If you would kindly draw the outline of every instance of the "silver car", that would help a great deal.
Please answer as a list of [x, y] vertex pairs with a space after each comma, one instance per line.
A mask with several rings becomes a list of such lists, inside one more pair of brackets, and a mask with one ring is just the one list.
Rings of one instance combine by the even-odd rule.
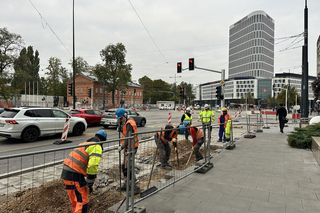
[[[115, 113], [117, 109], [108, 109], [103, 115], [100, 123], [104, 128], [113, 127], [117, 127], [118, 123], [117, 122], [117, 118]], [[138, 113], [132, 110], [126, 109], [128, 117], [130, 117], [134, 119], [138, 127], [139, 126], [144, 127], [146, 124], [146, 118], [142, 116]]]
[[19, 108], [15, 108], [7, 109], [2, 113], [0, 115], [0, 136], [8, 138], [21, 139], [26, 142], [36, 141], [38, 137], [57, 134], [61, 134], [63, 131], [64, 125], [66, 121], [66, 118], [70, 117], [70, 125], [68, 133], [71, 133], [76, 136], [81, 135], [86, 130], [87, 126], [85, 119], [77, 117], [72, 117], [63, 111], [59, 109], [49, 108], [34, 108], [23, 107]]

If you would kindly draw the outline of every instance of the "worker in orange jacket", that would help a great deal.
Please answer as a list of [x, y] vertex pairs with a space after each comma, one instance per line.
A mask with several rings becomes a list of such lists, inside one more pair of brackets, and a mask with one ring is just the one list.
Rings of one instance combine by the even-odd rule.
[[[128, 179], [128, 176], [131, 177], [131, 174], [128, 174], [127, 170], [128, 168], [128, 161], [127, 154], [130, 147], [129, 148], [130, 143], [135, 154], [136, 154], [139, 146], [138, 130], [135, 120], [132, 118], [128, 118], [127, 115], [127, 111], [123, 108], [118, 108], [116, 112], [116, 115], [119, 121], [118, 131], [121, 133], [121, 137], [119, 149], [119, 152], [124, 149], [124, 158], [123, 162], [121, 166], [123, 175], [125, 179], [125, 183], [121, 186], [121, 190], [125, 190], [127, 185], [126, 183]], [[135, 189], [135, 193], [139, 193], [140, 189], [137, 185], [133, 188]], [[123, 139], [126, 138], [131, 137], [133, 134], [133, 139]]]
[[189, 132], [193, 140], [192, 143], [192, 148], [194, 152], [196, 160], [197, 161], [202, 160], [203, 158], [202, 154], [200, 152], [200, 148], [204, 142], [204, 134], [202, 129], [195, 127], [190, 127], [189, 130]]
[[218, 119], [219, 131], [219, 138], [218, 142], [226, 142], [225, 131], [225, 129], [227, 125], [228, 120], [231, 120], [231, 116], [228, 113], [228, 112], [227, 108], [224, 107], [221, 109], [222, 113], [219, 117]]
[[79, 145], [86, 145], [74, 149], [64, 161], [63, 164], [63, 168], [61, 176], [64, 182], [65, 188], [69, 197], [71, 204], [73, 213], [86, 213], [88, 210], [88, 192], [93, 192], [93, 185], [95, 180], [98, 173], [98, 169], [102, 154], [103, 149], [101, 144], [97, 144], [97, 142], [106, 141], [107, 135], [104, 130], [100, 130], [96, 132], [94, 137], [85, 142]]

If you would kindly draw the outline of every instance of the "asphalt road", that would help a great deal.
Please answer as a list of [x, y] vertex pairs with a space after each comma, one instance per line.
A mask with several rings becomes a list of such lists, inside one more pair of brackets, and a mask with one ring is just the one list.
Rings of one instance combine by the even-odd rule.
[[[16, 141], [8, 140], [4, 138], [0, 138], [0, 157], [9, 156], [26, 153], [29, 153], [47, 150], [51, 150], [59, 148], [64, 148], [66, 150], [49, 152], [49, 153], [26, 156], [22, 157], [8, 158], [0, 160], [0, 174], [6, 173], [32, 167], [57, 161], [64, 159], [70, 150], [71, 149], [67, 147], [75, 146], [89, 138], [93, 136], [96, 131], [102, 128], [101, 126], [97, 126], [93, 127], [89, 127], [83, 135], [75, 137], [70, 137], [67, 139], [72, 141], [72, 143], [57, 145], [53, 144], [54, 141], [59, 140], [59, 136], [54, 136], [42, 138], [35, 142], [27, 143], [17, 140]], [[146, 117], [147, 121], [146, 126], [138, 128], [139, 132], [157, 130], [162, 127], [162, 128], [167, 124], [169, 111], [152, 110], [150, 111], [141, 111], [140, 114]], [[180, 118], [183, 112], [171, 111], [172, 115], [172, 124], [176, 125], [180, 123]], [[118, 139], [118, 133], [115, 128], [105, 129], [108, 136], [108, 140], [114, 139]], [[116, 144], [115, 143], [111, 143], [104, 146], [104, 147]], [[195, 112], [196, 119], [198, 112]]]

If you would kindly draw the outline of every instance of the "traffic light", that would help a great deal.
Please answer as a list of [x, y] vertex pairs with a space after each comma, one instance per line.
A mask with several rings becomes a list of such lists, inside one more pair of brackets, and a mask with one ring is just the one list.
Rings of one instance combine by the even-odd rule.
[[178, 62], [177, 65], [177, 73], [181, 73], [182, 71], [182, 62]]
[[216, 96], [217, 100], [223, 100], [224, 98], [224, 96], [222, 94], [222, 87], [221, 86], [217, 86], [216, 89]]
[[70, 83], [68, 85], [68, 93], [71, 97], [73, 93], [73, 85], [74, 84]]
[[184, 96], [184, 87], [183, 86], [179, 86], [179, 90], [180, 96], [181, 97], [183, 98]]
[[90, 88], [88, 88], [88, 96], [90, 99], [92, 95], [91, 92], [92, 94], [92, 89]]
[[189, 70], [194, 70], [195, 66], [194, 65], [194, 58], [189, 58]]

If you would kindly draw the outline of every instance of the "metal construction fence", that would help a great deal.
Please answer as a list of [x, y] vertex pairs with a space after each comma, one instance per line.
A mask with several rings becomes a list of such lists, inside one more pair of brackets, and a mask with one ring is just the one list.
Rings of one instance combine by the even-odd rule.
[[[172, 168], [161, 168], [160, 156], [161, 147], [157, 146], [155, 139], [155, 133], [170, 131], [165, 129], [138, 133], [140, 145], [136, 151], [130, 144], [134, 142], [135, 135], [124, 139], [129, 142], [129, 149], [119, 152], [118, 147], [120, 143], [119, 139], [100, 142], [104, 147], [104, 151], [100, 165], [99, 173], [95, 181], [94, 190], [90, 195], [89, 207], [97, 212], [103, 212], [109, 209], [115, 211], [132, 211], [140, 201], [190, 175], [195, 172], [204, 173], [213, 166], [214, 161], [221, 152], [213, 142], [218, 138], [219, 125], [200, 125], [192, 126], [203, 130], [205, 139], [200, 151], [204, 159], [196, 162], [191, 136], [186, 137], [185, 133], [181, 132], [178, 136], [176, 146], [170, 145], [170, 156], [168, 161]], [[60, 148], [14, 155], [0, 157], [0, 212], [65, 212], [71, 209], [67, 195], [60, 177], [62, 170], [62, 162], [68, 155], [70, 151], [81, 146], [73, 146], [66, 148]], [[269, 122], [260, 115], [247, 115], [244, 122], [231, 122], [230, 141], [220, 146], [224, 148], [234, 144], [234, 139], [249, 133], [258, 132], [267, 126], [277, 125], [275, 119]], [[128, 178], [124, 178], [123, 171], [121, 164], [125, 165]], [[178, 132], [182, 129], [173, 129]]]

